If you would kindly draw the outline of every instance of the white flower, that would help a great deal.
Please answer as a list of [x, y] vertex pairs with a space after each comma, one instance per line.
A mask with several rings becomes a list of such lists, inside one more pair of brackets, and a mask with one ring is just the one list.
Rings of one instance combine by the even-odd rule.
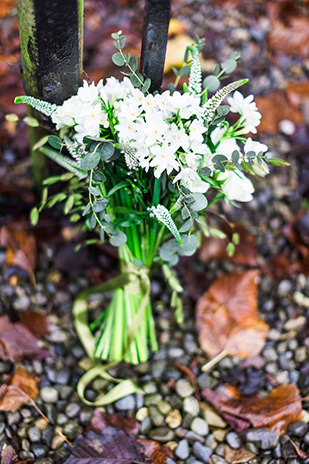
[[145, 143], [150, 146], [156, 143], [161, 143], [163, 140], [163, 136], [167, 133], [169, 129], [169, 125], [163, 120], [162, 116], [157, 112], [147, 112], [145, 116], [145, 122], [140, 124], [140, 129], [145, 138]]
[[175, 178], [173, 182], [174, 183], [180, 180], [192, 193], [206, 193], [209, 188], [209, 184], [201, 180], [201, 179], [195, 171], [190, 168], [183, 168]]
[[170, 91], [167, 90], [161, 94], [156, 94], [154, 97], [154, 103], [156, 106], [162, 113], [164, 117], [165, 118], [169, 117], [172, 113], [173, 112], [173, 108], [171, 104], [171, 98]]
[[77, 94], [81, 102], [91, 104], [98, 100], [98, 93], [99, 95], [98, 89], [93, 82], [89, 85], [84, 79], [83, 83], [83, 87], [80, 87]]
[[113, 104], [116, 99], [122, 99], [127, 96], [132, 94], [134, 88], [130, 80], [126, 77], [120, 82], [119, 80], [112, 76], [113, 77], [107, 78], [105, 86], [100, 87], [99, 92], [101, 98], [105, 101]]
[[235, 91], [232, 97], [228, 97], [227, 100], [230, 106], [230, 110], [235, 113], [239, 113], [244, 119], [243, 123], [245, 132], [243, 130], [243, 133], [251, 132], [256, 133], [256, 128], [260, 123], [261, 115], [258, 111], [256, 104], [253, 100], [254, 96], [250, 95], [245, 98], [243, 96], [239, 91]]
[[221, 154], [225, 155], [228, 159], [231, 159], [232, 154], [234, 150], [239, 150], [237, 143], [235, 138], [229, 138], [231, 137], [226, 138], [222, 137], [226, 131], [226, 127], [218, 127], [212, 132], [211, 137], [211, 139], [213, 143], [216, 147], [216, 154]]
[[150, 166], [155, 168], [154, 174], [156, 178], [160, 177], [165, 169], [168, 175], [174, 170], [179, 171], [179, 165], [176, 158], [173, 148], [166, 143], [163, 143], [162, 146], [156, 145], [151, 148], [151, 152], [154, 157], [150, 162]]
[[194, 141], [203, 142], [203, 135], [207, 130], [205, 126], [203, 125], [203, 121], [196, 119], [190, 124], [189, 129], [189, 136], [191, 141]]
[[122, 142], [129, 142], [136, 139], [137, 131], [137, 126], [138, 125], [131, 120], [126, 118], [119, 117], [119, 122], [120, 123], [115, 126], [116, 131], [119, 133], [119, 140]]
[[170, 143], [173, 147], [176, 152], [181, 146], [184, 150], [187, 150], [189, 146], [189, 138], [185, 131], [183, 127], [179, 127], [174, 123], [172, 123], [169, 127], [169, 129], [165, 135], [165, 140]]
[[222, 191], [228, 200], [234, 200], [242, 202], [247, 202], [252, 200], [254, 191], [254, 187], [251, 181], [239, 170], [231, 171], [225, 170], [227, 171], [218, 174], [218, 180], [224, 180], [224, 182], [221, 186]]
[[257, 141], [253, 141], [251, 137], [247, 138], [244, 148], [244, 149], [246, 155], [249, 151], [253, 151], [257, 154], [261, 152], [267, 152], [268, 148], [267, 145], [261, 143]]
[[62, 105], [57, 107], [56, 111], [52, 113], [51, 117], [52, 121], [56, 124], [56, 129], [58, 130], [64, 127], [69, 127], [74, 126], [75, 122], [74, 120], [78, 115], [81, 109], [80, 99], [76, 96], [72, 96], [72, 97], [64, 101]]

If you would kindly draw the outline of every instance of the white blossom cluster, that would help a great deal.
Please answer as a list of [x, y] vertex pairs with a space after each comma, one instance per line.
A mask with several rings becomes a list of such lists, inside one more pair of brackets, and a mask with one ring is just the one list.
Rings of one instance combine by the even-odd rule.
[[[121, 147], [129, 147], [122, 150], [129, 170], [141, 168], [148, 172], [150, 168], [154, 168], [154, 177], [159, 178], [165, 171], [167, 175], [173, 175], [173, 182], [181, 181], [191, 192], [205, 193], [211, 185], [199, 176], [198, 170], [204, 167], [210, 168], [212, 174], [216, 174], [218, 180], [223, 181], [221, 188], [228, 200], [251, 201], [254, 187], [251, 181], [238, 169], [228, 170], [219, 174], [214, 171], [212, 159], [216, 154], [224, 155], [230, 160], [234, 151], [242, 151], [236, 137], [251, 132], [255, 133], [261, 117], [253, 100], [253, 94], [245, 98], [237, 91], [227, 99], [231, 112], [240, 114], [240, 118], [231, 132], [229, 125], [218, 126], [211, 134], [211, 141], [215, 149], [215, 154], [204, 141], [204, 136], [207, 130], [205, 111], [201, 105], [201, 96], [193, 92], [183, 93], [176, 91], [172, 94], [168, 91], [154, 95], [150, 94], [146, 95], [134, 86], [128, 78], [124, 78], [121, 82], [113, 77], [107, 79], [104, 85], [102, 80], [96, 85], [85, 82], [76, 95], [67, 100], [53, 112], [51, 117], [57, 128], [70, 127], [74, 128], [74, 139], [81, 145], [85, 136], [104, 137], [105, 131], [112, 131], [113, 136]], [[268, 151], [267, 146], [248, 138], [243, 148], [244, 157], [250, 150], [259, 153]], [[265, 175], [267, 171], [264, 165], [256, 163], [256, 174]]]

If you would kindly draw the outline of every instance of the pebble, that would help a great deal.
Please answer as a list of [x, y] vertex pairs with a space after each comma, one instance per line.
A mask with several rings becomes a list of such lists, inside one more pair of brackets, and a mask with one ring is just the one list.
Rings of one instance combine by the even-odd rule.
[[71, 403], [66, 407], [65, 411], [65, 415], [66, 414], [68, 418], [73, 418], [80, 414], [80, 410], [81, 408], [79, 404], [75, 403]]
[[48, 449], [46, 445], [39, 444], [35, 444], [32, 448], [33, 454], [34, 452], [35, 457], [39, 458], [43, 457], [47, 454], [48, 450]]
[[223, 442], [227, 433], [227, 431], [223, 429], [215, 429], [214, 431], [213, 429], [213, 434], [216, 440], [220, 442]]
[[45, 386], [41, 388], [40, 393], [41, 397], [44, 402], [51, 403], [55, 403], [58, 401], [59, 397], [58, 391], [55, 388], [51, 387]]
[[67, 367], [63, 367], [57, 372], [56, 377], [56, 383], [62, 385], [68, 385], [69, 383], [70, 378], [71, 374], [70, 370]]
[[279, 435], [275, 432], [262, 428], [256, 429], [250, 429], [244, 432], [245, 437], [247, 441], [255, 443], [257, 443], [261, 449], [267, 450], [268, 449], [274, 448], [277, 446], [279, 439]]
[[173, 410], [171, 410], [165, 420], [168, 426], [173, 429], [179, 427], [182, 421], [182, 417], [179, 410], [175, 409]]
[[299, 437], [303, 437], [309, 430], [309, 424], [299, 421], [289, 424], [288, 429], [288, 433], [294, 436]]
[[53, 426], [49, 426], [43, 431], [42, 436], [42, 442], [48, 446], [50, 446], [51, 443], [54, 436], [54, 430]]
[[29, 297], [26, 295], [20, 295], [13, 303], [14, 310], [21, 311], [28, 309], [31, 303]]
[[171, 441], [175, 438], [175, 434], [173, 431], [166, 427], [158, 427], [160, 428], [155, 428], [151, 430], [149, 434], [149, 438], [155, 441], [157, 441], [161, 443], [165, 443], [169, 441]]
[[212, 407], [205, 403], [200, 403], [201, 411], [202, 409], [202, 414], [204, 418], [210, 426], [221, 428], [225, 428], [227, 425], [226, 423], [218, 414]]
[[35, 443], [40, 441], [41, 437], [41, 431], [36, 427], [30, 427], [27, 432], [28, 436], [30, 440], [30, 441]]
[[7, 421], [9, 425], [17, 424], [21, 419], [21, 414], [17, 411], [13, 411], [15, 412], [10, 412], [7, 417]]
[[163, 425], [164, 421], [164, 417], [155, 406], [150, 406], [149, 409], [149, 416], [150, 416], [152, 420], [154, 425], [157, 427]]
[[170, 404], [167, 401], [161, 400], [159, 402], [158, 400], [157, 406], [159, 410], [163, 415], [167, 415], [171, 410], [172, 408]]
[[307, 350], [305, 346], [304, 346], [297, 348], [297, 349], [295, 353], [295, 360], [296, 362], [300, 363], [304, 362], [307, 358]]
[[190, 427], [192, 431], [202, 436], [206, 436], [208, 434], [209, 430], [209, 429], [208, 425], [206, 421], [199, 417], [197, 417], [193, 419], [193, 420]]
[[222, 457], [215, 454], [214, 454], [211, 456], [213, 464], [227, 464], [225, 460]]
[[284, 325], [284, 329], [287, 331], [296, 330], [305, 325], [306, 323], [306, 317], [304, 316], [299, 316], [298, 318], [294, 319], [289, 319]]
[[229, 446], [234, 449], [238, 449], [240, 448], [242, 444], [241, 440], [239, 436], [236, 432], [232, 431], [233, 432], [229, 432], [225, 437], [226, 440]]
[[76, 422], [72, 421], [68, 421], [65, 425], [63, 429], [63, 434], [70, 440], [74, 440], [79, 432], [80, 431], [80, 427], [79, 426]]
[[51, 445], [51, 449], [54, 450], [55, 450], [61, 446], [65, 440], [63, 439], [65, 438], [59, 435], [55, 435], [53, 439], [52, 440]]
[[157, 387], [155, 383], [153, 382], [147, 382], [143, 387], [144, 392], [145, 394], [149, 394], [156, 393], [157, 391]]
[[175, 450], [175, 454], [179, 459], [184, 460], [188, 458], [189, 456], [189, 444], [187, 440], [184, 439], [180, 441], [176, 449]]
[[191, 383], [185, 379], [181, 379], [176, 382], [175, 388], [178, 395], [183, 398], [191, 396], [194, 392], [194, 389]]
[[135, 398], [133, 395], [129, 395], [123, 398], [122, 398], [115, 403], [116, 408], [121, 411], [124, 410], [133, 410], [135, 407]]
[[185, 398], [183, 404], [183, 410], [189, 414], [194, 417], [198, 415], [200, 410], [199, 401], [198, 403], [197, 399], [191, 396], [189, 396]]
[[211, 456], [213, 451], [210, 447], [204, 446], [201, 443], [197, 442], [193, 444], [193, 452], [196, 457], [202, 461], [206, 463], [210, 462], [209, 461], [210, 456]]
[[150, 417], [145, 417], [142, 421], [140, 425], [140, 430], [143, 435], [147, 435], [150, 430], [151, 430], [152, 426], [152, 421]]
[[135, 416], [138, 421], [141, 422], [147, 417], [148, 417], [148, 408], [144, 407], [139, 409], [138, 410]]

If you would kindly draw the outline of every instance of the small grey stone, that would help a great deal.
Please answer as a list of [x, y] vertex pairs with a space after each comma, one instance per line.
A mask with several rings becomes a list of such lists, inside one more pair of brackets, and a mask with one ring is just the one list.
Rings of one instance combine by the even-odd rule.
[[187, 440], [184, 439], [179, 442], [178, 446], [175, 450], [175, 454], [179, 459], [184, 460], [188, 458], [189, 456], [189, 444]]
[[260, 446], [259, 447], [265, 450], [269, 449], [274, 448], [277, 446], [279, 440], [279, 436], [277, 433], [264, 428], [257, 428], [255, 429], [250, 429], [248, 430], [244, 433], [246, 440], [251, 442], [256, 443]]
[[147, 417], [141, 422], [140, 427], [140, 431], [143, 435], [147, 435], [150, 430], [151, 430], [152, 426], [152, 421], [150, 417]]
[[204, 439], [205, 438], [198, 434], [197, 434], [194, 432], [190, 430], [185, 434], [185, 438], [190, 442], [188, 443], [195, 443], [197, 441], [203, 443]]
[[147, 394], [157, 393], [157, 387], [155, 383], [153, 382], [147, 382], [143, 387], [144, 393]]
[[170, 348], [168, 353], [170, 358], [176, 358], [183, 357], [184, 355], [184, 350], [181, 348], [175, 347], [171, 347], [173, 348]]
[[28, 436], [31, 442], [39, 442], [41, 438], [41, 431], [36, 427], [30, 427], [28, 430]]
[[202, 461], [206, 463], [210, 462], [209, 461], [210, 456], [211, 456], [213, 451], [210, 447], [204, 446], [200, 443], [199, 442], [195, 442], [193, 445], [193, 452], [196, 457]]
[[303, 437], [309, 430], [309, 424], [299, 421], [289, 424], [288, 429], [288, 433], [294, 436], [299, 437]]
[[[61, 399], [64, 400], [68, 399], [71, 395], [73, 391], [73, 388], [70, 386], [64, 385], [60, 385], [58, 388], [60, 396]], [[95, 398], [96, 394], [97, 393], [93, 392], [94, 396], [93, 400]], [[88, 389], [86, 393], [90, 392], [89, 391]], [[87, 399], [90, 401], [91, 401], [88, 397]]]
[[22, 439], [21, 445], [23, 450], [26, 451], [30, 451], [30, 442], [28, 440], [24, 439]]
[[309, 433], [306, 433], [303, 440], [305, 441], [303, 442], [307, 445], [309, 445]]
[[0, 372], [1, 374], [4, 373], [10, 372], [11, 368], [11, 366], [9, 362], [0, 362]]
[[222, 457], [215, 454], [214, 453], [211, 457], [213, 464], [227, 464], [225, 460]]
[[153, 404], [155, 405], [159, 402], [158, 401], [162, 400], [162, 395], [161, 395], [157, 393], [153, 393], [155, 394], [146, 395], [144, 399], [145, 406], [149, 406]]
[[23, 451], [19, 453], [19, 458], [23, 460], [23, 459], [25, 460], [29, 458], [33, 459], [34, 458], [34, 454], [32, 452], [28, 451]]
[[157, 406], [159, 410], [162, 414], [166, 415], [170, 412], [172, 408], [170, 404], [167, 401], [161, 400], [159, 402], [158, 400]]
[[41, 458], [36, 460], [36, 464], [53, 464], [53, 460], [50, 458], [44, 457], [46, 458]]
[[214, 450], [216, 448], [217, 444], [217, 442], [213, 434], [209, 434], [207, 437], [205, 442], [206, 446], [208, 446], [212, 449]]
[[70, 403], [65, 409], [65, 414], [71, 419], [75, 417], [79, 414], [81, 408], [79, 404], [75, 403]]
[[194, 397], [190, 396], [189, 396], [184, 399], [183, 406], [184, 411], [194, 417], [198, 415], [200, 410], [199, 403]]
[[42, 436], [42, 442], [48, 446], [50, 446], [52, 439], [54, 435], [54, 428], [51, 426], [49, 426], [43, 431]]
[[153, 362], [151, 366], [151, 372], [154, 379], [161, 378], [163, 374], [166, 370], [167, 364], [165, 360], [160, 359]]
[[70, 440], [74, 440], [80, 431], [80, 427], [79, 426], [76, 422], [72, 421], [68, 421], [65, 425], [63, 429], [63, 434]]
[[48, 380], [52, 383], [56, 383], [57, 371], [57, 370], [52, 368], [48, 366], [46, 369], [46, 372]]
[[164, 421], [164, 417], [155, 406], [154, 407], [153, 405], [149, 407], [149, 414], [152, 420], [155, 427], [159, 427], [159, 426], [163, 425]]
[[165, 443], [174, 439], [175, 435], [173, 431], [166, 427], [160, 427], [154, 429], [150, 431], [149, 436], [150, 439], [157, 441], [161, 443]]
[[205, 372], [206, 373], [202, 373], [197, 379], [198, 384], [201, 389], [202, 390], [206, 388], [212, 388], [216, 385], [216, 381], [208, 374]]
[[193, 419], [193, 420], [190, 427], [192, 431], [202, 436], [206, 436], [208, 434], [209, 430], [209, 428], [207, 422], [199, 417], [197, 417]]
[[17, 411], [12, 411], [14, 412], [10, 412], [7, 417], [7, 421], [9, 425], [17, 424], [20, 421], [21, 417], [20, 413]]
[[[1, 423], [0, 421], [0, 434], [2, 434], [5, 428], [5, 423], [3, 422]], [[17, 433], [18, 435], [18, 432]]]
[[19, 296], [13, 303], [13, 307], [18, 311], [22, 311], [29, 308], [30, 304], [31, 304], [30, 300], [28, 296], [24, 294], [24, 295]]
[[[25, 438], [27, 435], [28, 428], [27, 425], [24, 425], [17, 429], [17, 435], [21, 438]], [[5, 426], [5, 424], [2, 425], [4, 426], [2, 430], [1, 429], [1, 425], [0, 428], [0, 432], [1, 434]]]
[[116, 408], [121, 411], [126, 410], [132, 410], [134, 409], [136, 404], [135, 399], [133, 395], [129, 395], [122, 398], [115, 403]]
[[276, 361], [278, 357], [276, 352], [273, 347], [268, 347], [264, 349], [263, 353], [263, 357], [268, 361], [273, 362], [271, 361]]
[[232, 431], [233, 432], [229, 432], [225, 437], [226, 441], [230, 447], [234, 449], [238, 449], [241, 447], [242, 443], [240, 438], [238, 434], [237, 433]]
[[32, 450], [35, 456], [38, 458], [44, 457], [47, 454], [48, 450], [47, 446], [45, 445], [39, 444], [35, 444], [32, 448]]
[[44, 402], [51, 403], [55, 403], [57, 402], [59, 397], [58, 392], [55, 388], [47, 386], [45, 386], [41, 388], [40, 393], [41, 397]]
[[57, 384], [64, 385], [68, 385], [70, 378], [71, 374], [69, 369], [67, 367], [63, 367], [57, 372], [56, 379], [55, 379]]
[[175, 387], [177, 394], [183, 398], [190, 396], [194, 393], [194, 389], [191, 383], [185, 379], [181, 379], [177, 381]]

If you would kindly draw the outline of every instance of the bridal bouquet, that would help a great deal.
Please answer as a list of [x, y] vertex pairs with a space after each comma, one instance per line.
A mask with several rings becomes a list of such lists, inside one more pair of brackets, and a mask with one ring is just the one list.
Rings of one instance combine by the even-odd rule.
[[[162, 93], [149, 94], [150, 80], [137, 71], [137, 59], [124, 51], [125, 37], [120, 32], [112, 35], [117, 51], [112, 58], [115, 65], [128, 67], [121, 82], [113, 76], [97, 84], [84, 82], [78, 93], [58, 106], [26, 96], [16, 98], [16, 103], [27, 103], [51, 119], [59, 133], [45, 138], [39, 144], [42, 152], [68, 170], [67, 174], [44, 181], [46, 186], [58, 180], [65, 181], [63, 190], [50, 198], [44, 188], [41, 208], [32, 210], [32, 222], [37, 222], [39, 211], [45, 206], [51, 207], [58, 202], [64, 202], [64, 212], [71, 215], [71, 221], [85, 223], [89, 229], [97, 231], [102, 242], [108, 237], [110, 244], [119, 248], [120, 276], [109, 289], [116, 288], [111, 303], [90, 326], [94, 339], [93, 358], [105, 360], [124, 360], [133, 364], [147, 361], [149, 351], [158, 349], [151, 305], [149, 272], [154, 262], [161, 263], [172, 290], [171, 307], [175, 308], [178, 321], [182, 318], [180, 293], [182, 289], [170, 268], [178, 263], [179, 257], [193, 255], [199, 243], [200, 231], [208, 236], [213, 232], [208, 226], [205, 210], [216, 201], [223, 199], [233, 203], [251, 201], [255, 186], [247, 176], [265, 176], [268, 172], [267, 163], [285, 164], [269, 154], [267, 146], [243, 135], [255, 132], [261, 118], [252, 95], [245, 98], [236, 89], [246, 83], [248, 79], [238, 80], [219, 89], [220, 80], [235, 69], [238, 55], [234, 54], [203, 81], [199, 57], [203, 42], [196, 37], [195, 43], [187, 49], [183, 68], [175, 71], [177, 84], [181, 76], [190, 75], [181, 94], [174, 85]], [[227, 119], [228, 112], [234, 113]]]

